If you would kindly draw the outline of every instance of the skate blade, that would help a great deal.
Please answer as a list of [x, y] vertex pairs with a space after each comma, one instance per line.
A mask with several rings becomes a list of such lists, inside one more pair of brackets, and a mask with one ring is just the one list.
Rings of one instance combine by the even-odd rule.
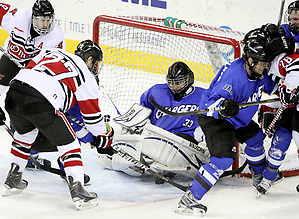
[[186, 215], [191, 216], [189, 215], [200, 216], [204, 216], [205, 214], [205, 212], [203, 210], [199, 209], [194, 209], [192, 210], [188, 208], [182, 208], [178, 207], [175, 212], [182, 215]]
[[260, 192], [256, 190], [256, 198], [259, 198], [263, 196], [264, 195], [266, 194], [260, 193]]
[[22, 192], [24, 190], [22, 189], [14, 188], [10, 188], [8, 185], [4, 184], [5, 190], [3, 194], [1, 195], [4, 197], [18, 194]]
[[98, 201], [97, 199], [93, 199], [91, 200], [87, 202], [86, 202], [83, 200], [81, 200], [75, 201], [77, 211], [78, 210], [84, 210], [92, 208], [97, 206], [98, 205]]

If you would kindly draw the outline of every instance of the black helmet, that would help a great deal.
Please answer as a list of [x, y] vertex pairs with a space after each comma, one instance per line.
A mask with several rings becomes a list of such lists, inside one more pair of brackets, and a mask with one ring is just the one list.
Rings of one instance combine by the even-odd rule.
[[[258, 62], [268, 62], [269, 64], [269, 59], [267, 55], [266, 48], [266, 43], [262, 40], [256, 39], [252, 39], [250, 40], [244, 41], [244, 50], [243, 54], [244, 62], [248, 65], [251, 72], [252, 73], [248, 77], [254, 80], [256, 80], [263, 76], [254, 71], [254, 66], [258, 64]], [[269, 70], [269, 66], [263, 70], [263, 72], [267, 72]], [[252, 60], [253, 60], [251, 64], [248, 62], [248, 58], [252, 58]]]
[[246, 60], [250, 57], [254, 60], [260, 61], [263, 62], [268, 62], [266, 51], [266, 44], [264, 41], [257, 38], [253, 38], [255, 39], [245, 40], [244, 41], [244, 51], [243, 56]]
[[[191, 87], [194, 82], [194, 75], [190, 68], [183, 62], [179, 61], [177, 61], [170, 66], [167, 73], [166, 78], [168, 85], [176, 101], [177, 101], [181, 100], [184, 96], [189, 87]], [[177, 87], [173, 86], [177, 85]]]
[[34, 16], [54, 16], [54, 9], [51, 4], [48, 0], [37, 0], [34, 4], [32, 8], [32, 12]]
[[[53, 30], [54, 26], [54, 9], [51, 4], [48, 0], [37, 0], [34, 4], [32, 8], [32, 21], [33, 27], [36, 32], [41, 35], [43, 35], [47, 34]], [[50, 23], [48, 27], [45, 30], [43, 27], [39, 27], [38, 22], [38, 18], [40, 17], [47, 17], [50, 19]]]
[[266, 36], [265, 32], [260, 29], [262, 28], [258, 28], [254, 29], [248, 32], [244, 37], [244, 43], [250, 40], [254, 39], [261, 40], [265, 41], [266, 40]]
[[295, 1], [291, 3], [290, 3], [287, 10], [289, 14], [292, 10], [299, 10], [299, 1]]
[[97, 81], [98, 82], [99, 82], [98, 75], [99, 62], [101, 62], [103, 58], [103, 53], [100, 47], [94, 42], [90, 40], [85, 40], [81, 42], [80, 42], [77, 47], [74, 53], [83, 59], [84, 63], [91, 55], [92, 59], [92, 68], [89, 69], [93, 75], [94, 75]]
[[84, 62], [85, 61], [86, 61], [88, 57], [92, 56], [94, 62], [98, 61], [102, 61], [103, 57], [103, 53], [100, 47], [94, 42], [90, 40], [85, 40], [81, 42], [80, 42], [77, 47], [75, 51], [75, 54], [82, 58]]

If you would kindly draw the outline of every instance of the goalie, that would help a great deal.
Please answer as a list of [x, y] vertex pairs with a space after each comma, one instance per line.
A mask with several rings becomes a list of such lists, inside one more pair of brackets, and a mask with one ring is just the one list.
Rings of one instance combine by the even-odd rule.
[[[148, 100], [149, 97], [153, 98], [155, 101], [169, 110], [176, 112], [186, 112], [198, 110], [200, 100], [204, 89], [200, 87], [193, 87], [194, 75], [190, 68], [183, 62], [179, 61], [174, 63], [170, 66], [166, 77], [167, 83], [155, 85], [143, 93], [140, 99], [140, 105], [134, 104], [128, 112], [121, 116], [114, 118], [114, 121], [122, 126], [123, 130], [121, 135], [115, 136], [113, 144], [121, 148], [145, 164], [164, 174], [171, 172], [183, 176], [192, 178], [197, 174], [198, 170], [203, 163], [209, 162], [209, 155], [208, 151], [198, 144], [203, 142], [203, 134], [198, 124], [196, 115], [179, 117], [170, 117], [155, 108]], [[105, 168], [124, 172], [133, 176], [139, 176], [144, 172], [137, 168], [131, 163], [118, 155], [107, 152], [107, 154], [101, 154], [98, 160], [98, 164]]]

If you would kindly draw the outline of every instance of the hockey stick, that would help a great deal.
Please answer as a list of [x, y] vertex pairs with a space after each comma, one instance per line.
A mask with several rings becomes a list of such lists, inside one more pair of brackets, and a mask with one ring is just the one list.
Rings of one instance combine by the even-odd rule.
[[100, 90], [104, 95], [110, 102], [112, 104], [116, 111], [118, 115], [122, 115], [121, 114], [114, 102], [113, 102], [111, 98], [105, 91], [103, 86], [100, 86], [99, 88]]
[[[178, 188], [183, 191], [187, 191], [187, 188], [189, 187], [181, 185], [167, 178], [161, 174], [152, 170], [147, 166], [145, 165], [135, 158], [117, 146], [115, 144], [113, 147], [114, 153], [119, 155], [121, 157], [132, 163], [136, 166], [146, 171], [152, 175], [157, 177], [161, 179]], [[87, 130], [87, 129], [84, 123], [80, 122], [79, 120], [72, 116], [68, 114], [65, 114], [66, 116], [79, 125], [83, 128]]]
[[279, 30], [282, 20], [283, 11], [285, 3], [285, 0], [282, 0], [281, 3], [280, 12], [278, 20], [278, 26], [277, 24], [278, 30]]
[[[41, 164], [30, 154], [29, 156], [32, 161], [39, 169], [55, 174], [62, 176], [66, 176], [65, 172], [60, 169], [58, 169], [46, 166]], [[5, 130], [9, 133], [11, 137], [13, 137], [13, 133], [11, 129], [5, 124], [4, 125]]]
[[[190, 115], [200, 114], [209, 112], [220, 111], [224, 109], [223, 107], [207, 108], [209, 109], [197, 110], [189, 112], [178, 113], [167, 110], [154, 101], [153, 98], [149, 97], [149, 100], [153, 105], [155, 107], [164, 113], [174, 117]], [[239, 104], [239, 107], [245, 107], [257, 105], [267, 103], [278, 102], [279, 100], [279, 98], [273, 98], [275, 99], [270, 99], [266, 100], [253, 102], [249, 103], [243, 103]]]
[[276, 112], [275, 116], [270, 124], [264, 134], [265, 136], [265, 137], [269, 135], [271, 130], [274, 126], [277, 121], [280, 117], [285, 108], [287, 107], [281, 106], [277, 112]]

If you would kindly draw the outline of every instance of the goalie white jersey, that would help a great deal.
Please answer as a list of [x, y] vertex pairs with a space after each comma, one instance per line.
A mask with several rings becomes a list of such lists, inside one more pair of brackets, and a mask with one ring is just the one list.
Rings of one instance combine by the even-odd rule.
[[55, 25], [54, 29], [49, 33], [45, 35], [38, 35], [34, 37], [32, 35], [31, 29], [32, 21], [32, 9], [20, 9], [8, 4], [0, 3], [0, 25], [9, 35], [5, 42], [4, 48], [8, 51], [8, 53], [21, 62], [27, 62], [27, 63], [43, 49], [52, 48], [60, 48], [65, 50], [65, 40], [63, 32]]

